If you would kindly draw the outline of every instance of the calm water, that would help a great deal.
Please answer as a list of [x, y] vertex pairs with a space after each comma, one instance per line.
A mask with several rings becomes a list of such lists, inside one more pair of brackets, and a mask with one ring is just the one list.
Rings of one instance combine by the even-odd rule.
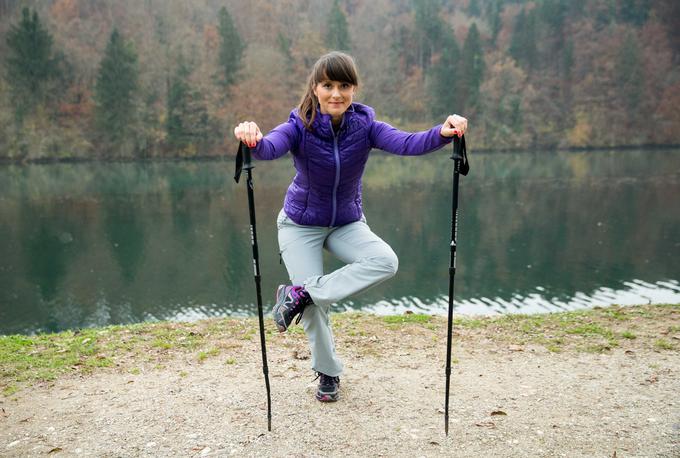
[[[55, 331], [70, 328], [163, 319], [190, 320], [208, 316], [247, 315], [255, 312], [245, 184], [234, 184], [232, 162], [187, 163], [39, 165], [0, 167], [0, 333]], [[472, 154], [472, 174], [461, 178], [456, 311], [467, 313], [538, 312], [619, 303], [680, 302], [680, 150], [521, 154]], [[447, 305], [452, 162], [447, 151], [420, 158], [400, 158], [374, 154], [364, 180], [365, 213], [372, 228], [393, 246], [400, 259], [400, 271], [394, 279], [336, 306], [336, 310], [359, 309], [382, 313], [400, 313], [407, 309], [428, 313], [445, 313]], [[279, 264], [274, 220], [293, 172], [290, 160], [258, 163], [254, 173], [264, 299], [269, 309], [276, 285], [288, 280], [284, 266]], [[328, 268], [340, 265], [328, 257]]]

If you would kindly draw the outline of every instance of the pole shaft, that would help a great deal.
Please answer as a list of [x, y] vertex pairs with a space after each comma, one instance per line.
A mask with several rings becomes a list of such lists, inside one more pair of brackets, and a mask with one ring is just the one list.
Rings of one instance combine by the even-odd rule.
[[271, 395], [266, 352], [266, 347], [263, 310], [261, 288], [261, 280], [259, 264], [259, 251], [257, 241], [256, 222], [252, 174], [252, 169], [249, 158], [250, 154], [248, 154], [246, 164], [248, 165], [243, 169], [247, 170], [247, 187], [250, 218], [250, 227], [253, 261], [254, 277], [255, 281], [259, 323], [259, 327], [261, 344], [263, 371], [265, 381], [267, 396], [267, 409], [268, 431], [271, 431]]
[[450, 386], [451, 364], [452, 340], [453, 311], [454, 301], [454, 289], [456, 266], [457, 233], [458, 219], [458, 201], [459, 173], [462, 156], [459, 151], [460, 141], [457, 137], [454, 137], [454, 152], [452, 158], [454, 162], [452, 192], [452, 208], [451, 231], [450, 254], [449, 277], [449, 296], [448, 311], [447, 334], [446, 373], [445, 400], [445, 433], [448, 437], [449, 421], [449, 398]]

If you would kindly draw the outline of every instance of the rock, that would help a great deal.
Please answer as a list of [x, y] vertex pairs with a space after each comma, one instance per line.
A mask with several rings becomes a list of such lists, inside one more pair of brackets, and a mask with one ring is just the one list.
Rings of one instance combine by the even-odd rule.
[[15, 446], [21, 442], [21, 439], [14, 441], [10, 443], [5, 447], [7, 448], [11, 448]]

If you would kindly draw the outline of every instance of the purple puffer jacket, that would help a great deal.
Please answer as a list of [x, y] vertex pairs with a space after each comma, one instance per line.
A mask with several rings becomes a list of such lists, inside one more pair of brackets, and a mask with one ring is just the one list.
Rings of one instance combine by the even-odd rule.
[[354, 102], [345, 113], [338, 134], [333, 133], [330, 115], [317, 112], [312, 132], [306, 129], [296, 109], [291, 112], [288, 122], [281, 124], [264, 136], [253, 151], [255, 159], [270, 160], [278, 158], [291, 151], [297, 173], [288, 189], [284, 204], [284, 212], [297, 224], [328, 227], [339, 226], [358, 221], [362, 215], [361, 179], [370, 150], [376, 148], [398, 155], [422, 155], [433, 151], [451, 142], [453, 138], [445, 138], [440, 135], [441, 124], [427, 131], [412, 133], [403, 132], [386, 123], [375, 120], [375, 112], [371, 107]]

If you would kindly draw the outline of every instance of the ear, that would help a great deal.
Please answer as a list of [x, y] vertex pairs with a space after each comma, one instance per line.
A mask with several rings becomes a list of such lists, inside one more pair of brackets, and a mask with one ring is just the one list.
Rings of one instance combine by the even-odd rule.
[[317, 88], [316, 90], [316, 85], [313, 84], [312, 87], [312, 91], [314, 95], [318, 100]]

